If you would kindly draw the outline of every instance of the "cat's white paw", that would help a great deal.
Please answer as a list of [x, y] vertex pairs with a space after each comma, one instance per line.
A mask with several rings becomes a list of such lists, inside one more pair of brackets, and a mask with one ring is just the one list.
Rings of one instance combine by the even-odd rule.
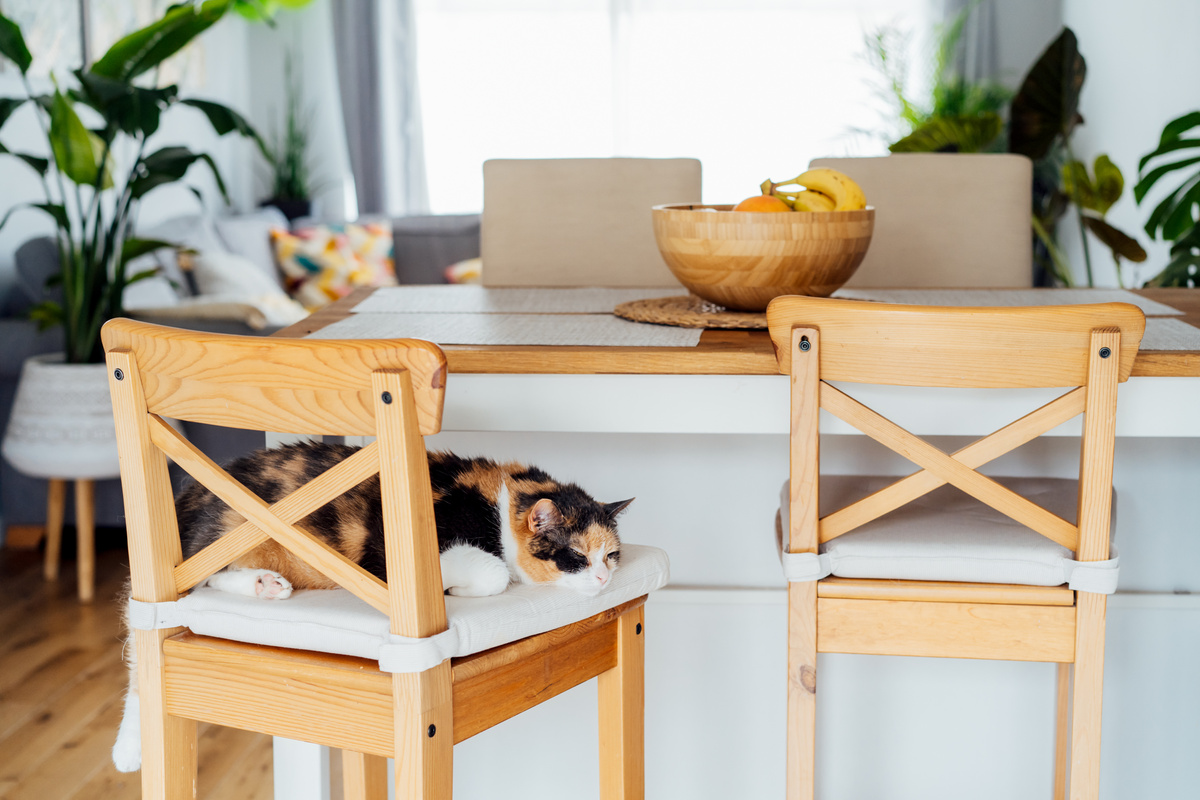
[[242, 596], [281, 600], [288, 598], [294, 589], [288, 580], [275, 571], [262, 569], [228, 569], [211, 575], [207, 583], [218, 590]]
[[139, 698], [135, 688], [126, 698], [123, 717], [118, 730], [116, 741], [112, 749], [112, 761], [119, 772], [137, 772], [141, 765], [140, 706]]
[[257, 578], [255, 588], [256, 595], [263, 599], [276, 599], [280, 600], [288, 598], [292, 594], [293, 588], [289, 581], [277, 572], [266, 570], [260, 570]]
[[510, 579], [508, 568], [504, 561], [476, 547], [469, 545], [454, 545], [441, 553], [440, 560], [444, 590], [452, 595], [459, 596], [480, 597], [501, 594], [508, 586]]

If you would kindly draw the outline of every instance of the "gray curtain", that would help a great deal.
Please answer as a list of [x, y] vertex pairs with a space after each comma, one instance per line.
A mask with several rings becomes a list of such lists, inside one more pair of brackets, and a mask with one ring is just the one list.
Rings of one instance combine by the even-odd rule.
[[999, 80], [1000, 64], [997, 36], [997, 26], [994, 0], [945, 0], [944, 22], [948, 25], [964, 8], [972, 8], [968, 16], [953, 63], [954, 71], [970, 82]]
[[429, 213], [416, 66], [415, 21], [410, 0], [332, 0], [331, 6], [339, 86], [350, 160], [360, 215], [383, 214], [393, 216]]

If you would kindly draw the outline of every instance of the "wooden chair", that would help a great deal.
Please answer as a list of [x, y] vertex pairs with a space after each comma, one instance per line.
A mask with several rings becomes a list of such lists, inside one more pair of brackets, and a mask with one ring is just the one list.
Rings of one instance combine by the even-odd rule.
[[[643, 782], [643, 584], [633, 597], [610, 596], [630, 562], [627, 544], [612, 587], [592, 600], [608, 597], [608, 608], [525, 638], [450, 659], [438, 655], [418, 671], [382, 671], [379, 662], [352, 656], [266, 646], [198, 634], [169, 619], [191, 599], [216, 590], [202, 589], [173, 604], [206, 577], [264, 542], [285, 548], [363, 601], [397, 648], [428, 644], [457, 623], [446, 601], [492, 601], [520, 590], [578, 593], [544, 587], [516, 587], [492, 599], [443, 597], [431, 491], [423, 437], [439, 430], [447, 368], [439, 347], [417, 340], [293, 341], [196, 333], [116, 319], [103, 328], [117, 428], [127, 515], [132, 581], [131, 617], [154, 617], [135, 626], [141, 702], [143, 797], [192, 798], [196, 779], [196, 720], [343, 748], [347, 798], [386, 798], [386, 757], [394, 757], [396, 798], [451, 798], [453, 745], [598, 675], [602, 798], [641, 798]], [[249, 429], [324, 435], [376, 436], [377, 440], [270, 507], [165, 424], [164, 417]], [[293, 524], [338, 495], [376, 474], [381, 482], [388, 582], [384, 583]], [[167, 468], [168, 457], [249, 520], [184, 562]], [[285, 601], [246, 601], [284, 611], [306, 592]]]
[[[1055, 797], [1064, 797], [1069, 775], [1071, 798], [1095, 798], [1098, 792], [1106, 595], [1116, 587], [1109, 551], [1117, 385], [1128, 378], [1145, 325], [1141, 310], [1126, 304], [1031, 308], [939, 308], [783, 296], [770, 304], [766, 313], [781, 372], [791, 376], [790, 484], [781, 509], [785, 570], [789, 575], [787, 797], [791, 800], [814, 797], [817, 652], [1043, 661], [1058, 663], [1058, 690]], [[832, 385], [832, 381], [900, 386], [1001, 388], [1074, 387], [1056, 399], [951, 455], [918, 438]], [[874, 480], [820, 475], [818, 415], [822, 408], [916, 463], [920, 470], [902, 479]], [[1081, 413], [1083, 418], [1079, 480], [1057, 489], [1044, 478], [1023, 482], [987, 478], [976, 469]], [[1042, 559], [1048, 566], [1034, 577], [1006, 562], [1000, 546], [1017, 546], [1019, 559]], [[982, 503], [983, 507], [950, 489], [914, 512], [902, 507], [947, 483]], [[1007, 487], [1039, 488], [1059, 506], [1049, 511]], [[955, 553], [973, 546], [969, 567], [935, 551], [948, 541]], [[872, 492], [858, 502], [832, 511], [828, 495], [860, 496]], [[947, 527], [945, 516], [964, 503], [968, 513]], [[1014, 530], [999, 535], [993, 527], [1007, 524]]]
[[1030, 288], [1033, 280], [1031, 236], [1032, 200], [1032, 163], [1027, 157], [1011, 154], [897, 154], [881, 157], [816, 158], [809, 166], [834, 168], [845, 173], [861, 185], [870, 205], [876, 208], [875, 228], [868, 253], [845, 287]]

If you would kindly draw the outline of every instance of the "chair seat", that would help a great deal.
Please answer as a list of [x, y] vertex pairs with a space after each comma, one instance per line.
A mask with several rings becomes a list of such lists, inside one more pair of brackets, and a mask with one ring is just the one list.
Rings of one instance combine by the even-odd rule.
[[[1072, 587], [1101, 592], [1110, 584], [1114, 589], [1117, 560], [1114, 548], [1111, 560], [1081, 567], [1070, 550], [1033, 531], [948, 484], [865, 525], [820, 546], [821, 574], [850, 578], [937, 581], [1054, 586], [1071, 583]], [[1074, 524], [1076, 516], [1078, 484], [1076, 480], [1039, 478], [995, 478], [1001, 484]], [[829, 476], [820, 477], [820, 513], [828, 514], [896, 482], [893, 476]], [[785, 482], [781, 496], [782, 531], [788, 531], [788, 486]], [[1093, 581], [1086, 586], [1074, 585], [1086, 574]]]
[[428, 638], [418, 639], [390, 635], [388, 617], [344, 589], [299, 591], [284, 601], [263, 601], [203, 587], [173, 603], [131, 604], [134, 628], [185, 626], [198, 634], [230, 640], [373, 659], [387, 672], [419, 672], [450, 658], [469, 655], [583, 620], [663, 587], [670, 579], [667, 553], [655, 547], [622, 544], [620, 568], [615, 571], [609, 586], [597, 596], [586, 596], [574, 590], [552, 586], [514, 585], [499, 595], [481, 598], [445, 596], [448, 631]]

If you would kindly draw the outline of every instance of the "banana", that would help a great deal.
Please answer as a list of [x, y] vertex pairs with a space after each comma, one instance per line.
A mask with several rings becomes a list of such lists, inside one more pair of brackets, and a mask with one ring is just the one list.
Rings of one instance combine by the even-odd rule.
[[794, 183], [832, 198], [835, 204], [834, 210], [854, 210], [866, 208], [865, 196], [860, 187], [847, 176], [839, 171], [827, 168], [816, 168], [808, 170], [787, 183]]
[[790, 196], [794, 211], [825, 212], [836, 210], [836, 202], [826, 194], [815, 190], [808, 189], [803, 191], [792, 193], [785, 193]]

